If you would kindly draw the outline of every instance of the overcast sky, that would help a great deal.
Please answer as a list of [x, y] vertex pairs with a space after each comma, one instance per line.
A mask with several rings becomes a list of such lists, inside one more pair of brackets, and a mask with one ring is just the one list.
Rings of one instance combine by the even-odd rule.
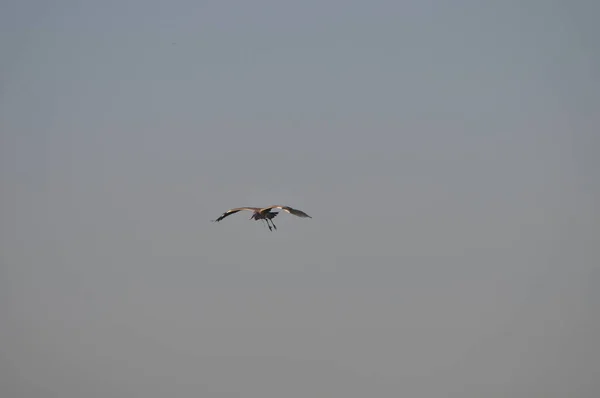
[[[600, 208], [600, 96], [599, 3], [594, 1], [510, 0], [306, 1], [10, 0], [0, 3], [0, 394], [9, 398], [320, 397], [593, 398], [600, 392]], [[217, 224], [209, 222], [231, 207], [285, 204], [307, 211], [312, 220], [281, 213], [276, 219], [277, 233], [241, 212]]]

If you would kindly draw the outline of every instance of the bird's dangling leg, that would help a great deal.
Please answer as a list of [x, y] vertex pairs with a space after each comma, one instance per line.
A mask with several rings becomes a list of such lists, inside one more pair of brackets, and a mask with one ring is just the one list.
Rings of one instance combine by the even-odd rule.
[[277, 228], [273, 221], [272, 220], [271, 218], [270, 221], [270, 222], [274, 229], [277, 230]]
[[263, 223], [264, 221], [266, 225], [269, 229], [270, 231], [271, 229], [271, 227], [265, 219], [262, 219]]
[[266, 213], [265, 215], [265, 219], [268, 225], [270, 224], [276, 231], [277, 229], [277, 228], [272, 219], [278, 214], [276, 213]]
[[268, 227], [271, 232], [272, 230], [272, 228], [268, 221], [268, 219], [263, 219], [265, 218], [261, 219], [265, 222]]

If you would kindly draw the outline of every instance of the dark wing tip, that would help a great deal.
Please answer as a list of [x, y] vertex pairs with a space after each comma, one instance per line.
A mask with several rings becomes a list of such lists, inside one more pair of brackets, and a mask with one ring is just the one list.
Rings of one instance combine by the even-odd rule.
[[215, 220], [210, 220], [213, 222], [218, 222], [222, 220], [226, 217], [232, 214], [234, 214], [243, 209], [241, 208], [234, 208], [236, 209], [231, 209], [222, 214], [222, 215]]
[[286, 210], [290, 213], [296, 216], [304, 218], [313, 218], [310, 216], [306, 213], [300, 210], [294, 209], [290, 207], [285, 207], [284, 209]]

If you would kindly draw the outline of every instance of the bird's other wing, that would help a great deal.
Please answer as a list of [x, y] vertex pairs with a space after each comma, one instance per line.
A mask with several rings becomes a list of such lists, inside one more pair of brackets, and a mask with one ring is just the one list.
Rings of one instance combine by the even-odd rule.
[[299, 210], [295, 209], [288, 206], [276, 205], [261, 209], [261, 211], [272, 209], [274, 208], [281, 209], [286, 212], [302, 218], [313, 218], [301, 210]]
[[242, 207], [238, 208], [234, 208], [229, 210], [225, 212], [219, 217], [215, 220], [211, 220], [214, 222], [218, 222], [225, 218], [226, 217], [232, 214], [234, 214], [238, 212], [243, 210], [247, 210], [252, 211], [259, 210], [258, 208], [248, 207]]

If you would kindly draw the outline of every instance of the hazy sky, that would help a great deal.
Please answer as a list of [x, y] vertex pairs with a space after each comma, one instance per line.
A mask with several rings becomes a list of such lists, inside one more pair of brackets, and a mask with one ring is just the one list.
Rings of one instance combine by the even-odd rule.
[[[600, 160], [600, 57], [597, 1], [510, 0], [498, 1], [272, 1], [10, 0], [0, 3], [0, 392], [6, 398], [321, 397], [592, 398], [600, 392]], [[281, 204], [305, 210], [313, 219], [279, 215], [275, 234], [243, 212], [216, 224], [209, 222], [229, 207]]]

